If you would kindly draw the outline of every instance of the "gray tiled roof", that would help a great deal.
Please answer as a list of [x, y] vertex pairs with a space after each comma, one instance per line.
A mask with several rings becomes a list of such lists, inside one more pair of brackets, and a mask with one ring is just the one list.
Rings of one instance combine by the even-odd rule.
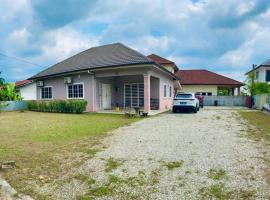
[[97, 47], [91, 48], [75, 55], [46, 69], [30, 78], [30, 79], [34, 79], [63, 73], [84, 70], [94, 69], [103, 67], [120, 66], [126, 65], [143, 64], [150, 64], [154, 62], [146, 57], [146, 56], [120, 43], [111, 44]]
[[270, 66], [270, 59], [261, 64], [261, 66]]
[[262, 67], [270, 67], [270, 59], [264, 62], [258, 66], [257, 66], [253, 69], [252, 69], [249, 71], [245, 73], [245, 75], [249, 74], [249, 73]]

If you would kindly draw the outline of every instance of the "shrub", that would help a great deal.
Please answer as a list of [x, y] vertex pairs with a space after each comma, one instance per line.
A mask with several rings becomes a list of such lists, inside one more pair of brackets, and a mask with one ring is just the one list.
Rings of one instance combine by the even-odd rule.
[[87, 102], [88, 101], [82, 100], [52, 100], [48, 101], [40, 100], [29, 100], [31, 101], [27, 101], [27, 109], [31, 111], [48, 112], [52, 112], [71, 113], [81, 113], [86, 110]]

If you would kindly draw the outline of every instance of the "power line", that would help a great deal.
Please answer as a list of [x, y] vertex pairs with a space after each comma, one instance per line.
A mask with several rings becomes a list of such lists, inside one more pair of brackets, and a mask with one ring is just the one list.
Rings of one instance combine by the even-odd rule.
[[41, 65], [30, 62], [24, 59], [13, 56], [11, 56], [4, 54], [0, 52], [0, 56], [2, 56], [8, 58], [17, 60], [25, 63], [30, 64], [35, 66], [44, 67], [42, 66]]

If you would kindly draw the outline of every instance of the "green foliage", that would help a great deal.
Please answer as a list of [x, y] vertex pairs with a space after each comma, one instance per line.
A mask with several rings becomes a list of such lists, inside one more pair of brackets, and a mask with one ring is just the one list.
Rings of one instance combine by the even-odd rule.
[[81, 113], [86, 110], [87, 102], [88, 101], [82, 100], [57, 100], [43, 101], [29, 100], [31, 101], [27, 101], [27, 106], [28, 110], [34, 111], [45, 112], [51, 112], [70, 113]]
[[245, 87], [243, 89], [243, 93], [246, 95], [254, 95], [259, 94], [270, 93], [270, 85], [269, 85], [265, 82], [254, 82], [255, 78], [255, 74], [254, 72], [250, 72], [245, 82]]
[[0, 91], [0, 101], [15, 101], [22, 100], [20, 93], [17, 90], [16, 92], [15, 84], [13, 83], [8, 83], [4, 85], [3, 85], [1, 90]]
[[218, 95], [219, 96], [228, 96], [229, 94], [229, 89], [225, 88], [218, 88], [218, 93], [217, 91]]
[[257, 82], [253, 84], [253, 93], [254, 95], [259, 94], [261, 94], [270, 93], [270, 85], [267, 84], [269, 83], [263, 82]]

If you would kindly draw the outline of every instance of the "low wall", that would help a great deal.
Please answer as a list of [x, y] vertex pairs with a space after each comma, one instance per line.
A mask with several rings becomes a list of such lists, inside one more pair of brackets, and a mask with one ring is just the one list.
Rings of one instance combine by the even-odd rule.
[[216, 100], [218, 102], [218, 106], [239, 106], [244, 107], [246, 104], [246, 98], [248, 97], [242, 96], [205, 96], [204, 99], [204, 105], [207, 106], [214, 106]]
[[4, 106], [2, 109], [2, 111], [12, 111], [25, 110], [27, 109], [27, 105], [26, 101], [5, 101], [3, 102], [4, 101], [0, 102], [3, 103], [7, 105], [8, 106]]
[[264, 108], [268, 109], [269, 111], [270, 109], [270, 94], [258, 94], [260, 95], [255, 95], [253, 99], [254, 99], [254, 106], [256, 109], [260, 109], [260, 110]]

